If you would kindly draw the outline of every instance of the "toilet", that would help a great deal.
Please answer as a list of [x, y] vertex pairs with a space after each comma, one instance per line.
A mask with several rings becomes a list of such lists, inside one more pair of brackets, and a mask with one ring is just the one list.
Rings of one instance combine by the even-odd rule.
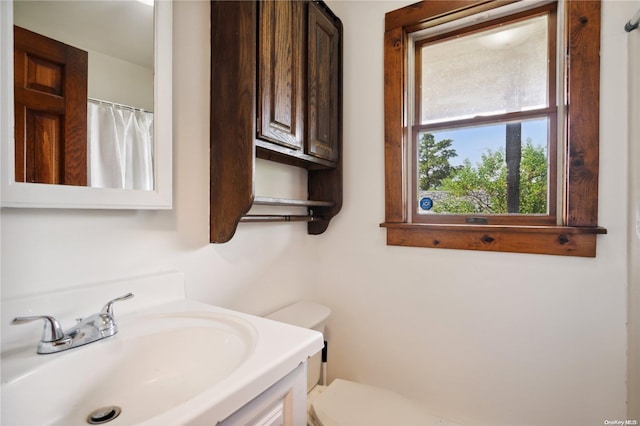
[[[324, 372], [320, 353], [309, 359], [307, 367], [307, 392], [308, 426], [315, 426], [459, 426], [459, 425], [429, 414], [415, 403], [396, 393], [380, 388], [340, 379], [336, 379], [326, 387], [320, 379]], [[324, 334], [326, 321], [332, 311], [326, 306], [311, 302], [298, 302], [265, 316], [269, 319], [318, 331]]]

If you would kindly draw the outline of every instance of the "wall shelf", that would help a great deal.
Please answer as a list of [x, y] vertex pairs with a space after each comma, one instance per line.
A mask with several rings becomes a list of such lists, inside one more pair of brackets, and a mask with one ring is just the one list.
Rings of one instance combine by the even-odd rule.
[[240, 220], [240, 222], [245, 223], [268, 222], [311, 222], [319, 220], [323, 220], [310, 215], [244, 215]]
[[332, 207], [336, 204], [334, 202], [324, 201], [302, 200], [287, 199], [279, 198], [263, 197], [255, 196], [253, 204], [255, 205], [278, 206], [306, 207]]

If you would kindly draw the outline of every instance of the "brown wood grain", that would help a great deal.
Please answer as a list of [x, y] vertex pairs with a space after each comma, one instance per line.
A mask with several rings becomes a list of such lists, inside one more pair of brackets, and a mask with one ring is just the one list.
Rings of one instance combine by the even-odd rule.
[[340, 32], [334, 23], [314, 3], [309, 3], [308, 31], [307, 94], [307, 107], [306, 111], [307, 127], [306, 145], [308, 154], [330, 161], [335, 161], [338, 157], [339, 123], [339, 105], [340, 47]]
[[404, 82], [403, 76], [405, 71], [405, 35], [401, 27], [385, 32], [384, 41], [384, 124], [385, 176], [385, 222], [403, 222], [407, 220], [406, 209], [406, 193], [405, 188], [406, 174], [404, 161], [407, 141], [405, 135], [406, 120]]
[[211, 105], [210, 166], [210, 241], [214, 243], [223, 243], [229, 241], [235, 233], [239, 219], [250, 210], [253, 199], [254, 144], [256, 116], [256, 46], [257, 6], [255, 2], [241, 2], [213, 1], [211, 5]]
[[87, 167], [88, 161], [87, 157], [88, 107], [87, 101], [88, 97], [88, 53], [74, 48], [67, 48], [67, 61], [64, 81], [65, 105], [63, 164], [63, 183], [69, 185], [87, 186]]
[[265, 1], [259, 3], [258, 74], [258, 112], [259, 120], [258, 137], [293, 149], [302, 149], [304, 137], [305, 66], [304, 61], [306, 53], [306, 31], [304, 15], [306, 8], [306, 3], [294, 1]]
[[76, 48], [19, 27], [14, 27], [14, 85], [15, 107], [15, 181], [87, 186], [87, 101], [88, 79], [88, 53]]
[[603, 228], [548, 227], [483, 226], [421, 225], [382, 224], [387, 230], [387, 244], [392, 245], [419, 247], [526, 253], [589, 257], [595, 257], [597, 235], [607, 233]]
[[[311, 200], [327, 201], [333, 204], [329, 207], [313, 208], [314, 215], [324, 218], [320, 221], [308, 222], [308, 234], [317, 235], [326, 231], [331, 219], [340, 212], [343, 202], [343, 113], [343, 67], [342, 40], [343, 30], [341, 21], [326, 8], [321, 10], [323, 4], [309, 3], [309, 79], [316, 81], [315, 85], [309, 83], [309, 101], [308, 120], [313, 123], [308, 126], [310, 130], [308, 138], [309, 150], [320, 159], [331, 160], [332, 168], [310, 168], [308, 174], [308, 195]], [[318, 103], [319, 93], [323, 93], [324, 100]], [[324, 48], [319, 48], [318, 43], [325, 43]], [[311, 35], [320, 31], [320, 37]], [[325, 129], [324, 133], [316, 129]]]
[[599, 141], [600, 36], [601, 8], [600, 1], [569, 1], [567, 5], [567, 34], [569, 42], [568, 92], [567, 147], [567, 164], [568, 174], [566, 200], [566, 224], [572, 226], [593, 226], [597, 225], [598, 209]]

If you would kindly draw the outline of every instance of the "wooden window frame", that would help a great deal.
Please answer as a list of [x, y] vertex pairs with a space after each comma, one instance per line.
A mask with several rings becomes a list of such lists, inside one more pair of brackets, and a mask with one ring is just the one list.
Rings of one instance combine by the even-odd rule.
[[413, 143], [409, 138], [408, 127], [411, 123], [408, 116], [410, 99], [406, 88], [408, 39], [413, 32], [513, 3], [515, 0], [451, 0], [447, 1], [424, 1], [387, 13], [385, 19], [384, 53], [385, 133], [385, 222], [380, 225], [386, 229], [388, 245], [476, 250], [595, 257], [597, 234], [606, 234], [606, 229], [597, 226], [598, 198], [599, 140], [599, 89], [601, 1], [568, 0], [563, 3], [565, 24], [564, 48], [567, 53], [565, 72], [567, 90], [564, 95], [565, 121], [565, 142], [558, 141], [558, 149], [564, 149], [564, 162], [557, 168], [562, 177], [562, 216], [556, 224], [529, 223], [482, 225], [459, 223], [413, 223], [408, 220], [410, 178], [406, 165]]

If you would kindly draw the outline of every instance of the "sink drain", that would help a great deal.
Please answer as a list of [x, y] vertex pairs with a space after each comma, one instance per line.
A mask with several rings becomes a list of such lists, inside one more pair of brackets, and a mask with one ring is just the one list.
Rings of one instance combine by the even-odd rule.
[[98, 425], [106, 423], [118, 417], [121, 412], [120, 408], [116, 406], [107, 406], [95, 410], [88, 415], [86, 420], [90, 424]]

